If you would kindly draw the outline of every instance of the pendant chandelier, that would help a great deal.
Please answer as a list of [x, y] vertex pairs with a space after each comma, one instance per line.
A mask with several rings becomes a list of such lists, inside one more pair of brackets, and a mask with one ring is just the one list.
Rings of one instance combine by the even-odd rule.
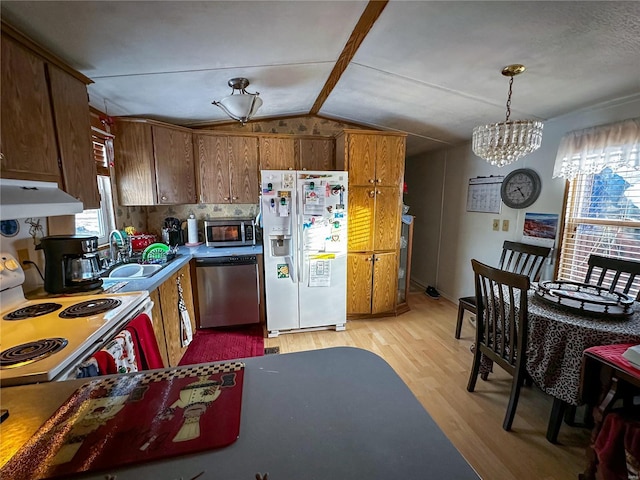
[[[245, 90], [249, 83], [249, 79], [238, 77], [240, 78], [233, 78], [228, 81], [228, 85], [232, 88], [232, 93], [218, 102], [213, 100], [212, 104], [219, 107], [230, 117], [235, 120], [240, 121], [243, 126], [251, 119], [263, 103], [258, 92], [254, 93], [249, 93]], [[235, 94], [236, 90], [239, 93]]]
[[535, 120], [527, 120], [509, 121], [513, 81], [513, 77], [525, 71], [525, 65], [513, 64], [503, 68], [502, 75], [510, 77], [508, 97], [506, 105], [506, 118], [505, 122], [484, 125], [473, 128], [472, 147], [474, 153], [492, 165], [500, 167], [513, 163], [522, 157], [536, 150], [540, 147], [542, 140], [543, 123]]

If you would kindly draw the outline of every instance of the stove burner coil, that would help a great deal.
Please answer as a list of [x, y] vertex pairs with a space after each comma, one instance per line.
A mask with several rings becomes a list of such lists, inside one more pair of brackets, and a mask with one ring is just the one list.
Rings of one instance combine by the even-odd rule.
[[36, 317], [50, 313], [54, 312], [62, 307], [62, 305], [57, 303], [42, 303], [40, 304], [36, 304], [21, 308], [17, 310], [11, 312], [5, 315], [2, 319], [9, 320], [19, 320]]
[[95, 315], [103, 313], [117, 307], [122, 303], [120, 300], [109, 298], [102, 299], [90, 300], [73, 305], [65, 309], [59, 313], [59, 318], [77, 318]]
[[46, 338], [14, 346], [4, 351], [0, 352], [0, 367], [5, 367], [20, 366], [40, 360], [49, 356], [63, 349], [68, 343], [67, 339], [63, 338]]

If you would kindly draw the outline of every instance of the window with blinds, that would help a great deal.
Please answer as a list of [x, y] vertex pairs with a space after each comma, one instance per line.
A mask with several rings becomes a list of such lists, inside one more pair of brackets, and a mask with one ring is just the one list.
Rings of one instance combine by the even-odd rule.
[[[570, 179], [565, 214], [558, 274], [557, 279], [580, 282], [584, 281], [588, 267], [587, 260], [591, 254], [595, 254], [629, 260], [640, 261], [640, 168], [633, 163], [628, 165], [606, 166], [596, 173], [589, 174], [581, 173]], [[636, 296], [637, 289], [629, 294]]]

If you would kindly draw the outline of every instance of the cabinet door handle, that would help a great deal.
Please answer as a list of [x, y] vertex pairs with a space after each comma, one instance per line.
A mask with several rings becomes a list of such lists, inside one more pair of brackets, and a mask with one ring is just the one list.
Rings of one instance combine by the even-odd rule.
[[161, 199], [163, 201], [167, 200], [167, 197], [166, 196], [162, 196]]
[[237, 196], [233, 196], [232, 199], [233, 200], [238, 200], [238, 197]]
[[376, 195], [382, 195], [382, 192], [380, 190], [376, 190]]
[[369, 183], [373, 184], [375, 182], [374, 179], [369, 179]]
[[373, 259], [373, 257], [368, 257], [364, 260], [367, 261], [372, 261]]
[[377, 180], [376, 178], [376, 183], [381, 183], [382, 181], [379, 177]]
[[373, 261], [375, 262], [379, 261], [379, 258], [375, 256], [374, 255]]
[[376, 191], [372, 190], [369, 193], [369, 197], [372, 198], [375, 196], [375, 192]]
[[224, 200], [227, 201], [231, 198], [228, 197], [223, 197]]

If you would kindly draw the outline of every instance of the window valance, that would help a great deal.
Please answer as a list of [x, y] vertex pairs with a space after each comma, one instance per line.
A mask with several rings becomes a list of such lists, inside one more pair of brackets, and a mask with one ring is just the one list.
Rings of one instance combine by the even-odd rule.
[[599, 172], [606, 166], [614, 167], [623, 165], [640, 168], [639, 150], [640, 146], [640, 117], [610, 124], [592, 127], [567, 133], [561, 140], [556, 159], [553, 173], [553, 177], [572, 178], [579, 174], [591, 174]]

